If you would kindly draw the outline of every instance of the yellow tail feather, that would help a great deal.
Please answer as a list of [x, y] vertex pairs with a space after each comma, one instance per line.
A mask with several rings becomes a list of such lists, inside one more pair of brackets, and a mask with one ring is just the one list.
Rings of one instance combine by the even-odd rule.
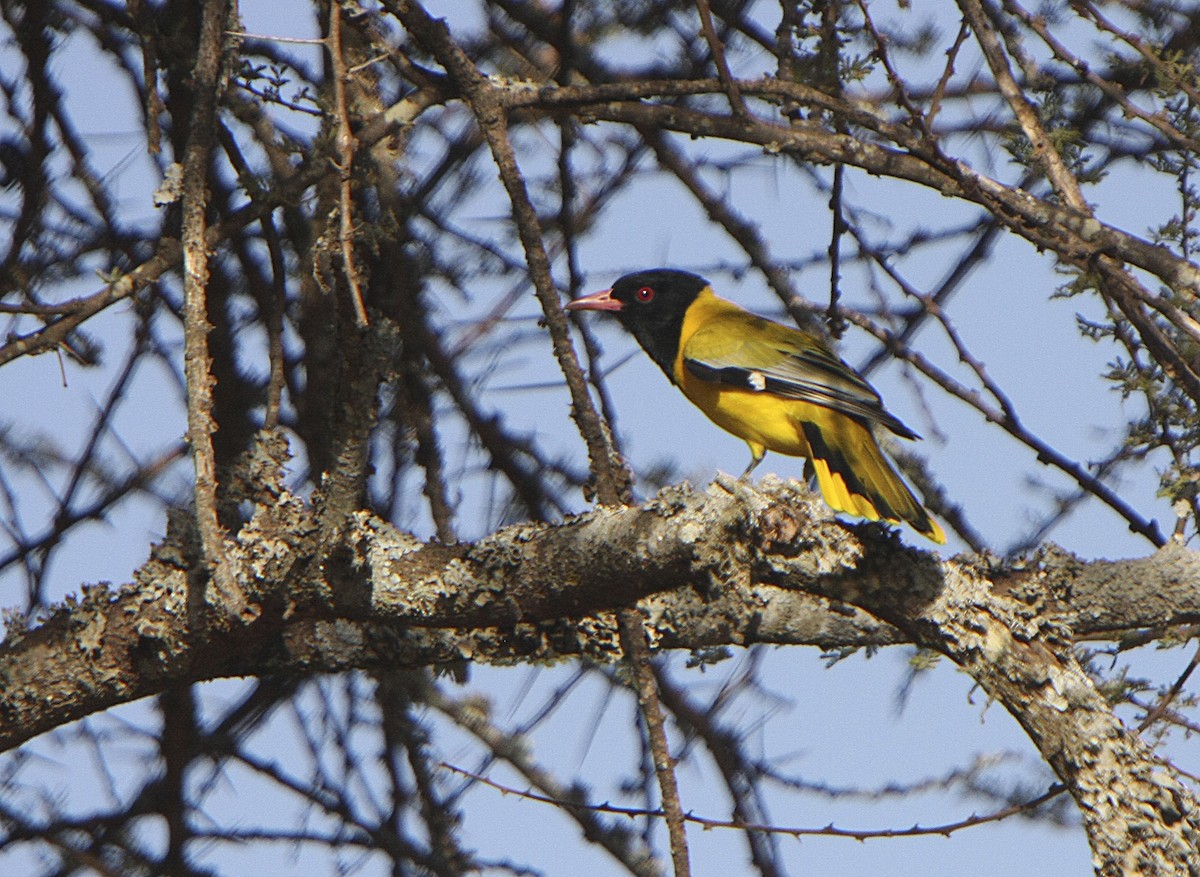
[[799, 425], [810, 448], [810, 460], [825, 502], [833, 509], [870, 519], [906, 524], [936, 543], [944, 545], [946, 538], [943, 529], [928, 513], [884, 457], [869, 429], [851, 418], [830, 412], [824, 423], [805, 422]]

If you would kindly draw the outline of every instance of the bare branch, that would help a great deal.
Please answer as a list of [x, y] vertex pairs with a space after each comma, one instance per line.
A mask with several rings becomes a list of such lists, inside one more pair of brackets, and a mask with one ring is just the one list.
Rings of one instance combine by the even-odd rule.
[[195, 468], [195, 503], [197, 524], [213, 588], [204, 600], [222, 613], [233, 615], [253, 615], [256, 610], [249, 604], [226, 556], [227, 537], [217, 514], [217, 474], [213, 447], [212, 388], [214, 382], [208, 345], [209, 323], [206, 293], [209, 280], [207, 240], [208, 174], [214, 136], [217, 99], [223, 64], [224, 35], [231, 9], [227, 0], [206, 0], [193, 79], [195, 108], [189, 126], [183, 173], [183, 193], [182, 254], [184, 279], [185, 367], [188, 389], [188, 438]]

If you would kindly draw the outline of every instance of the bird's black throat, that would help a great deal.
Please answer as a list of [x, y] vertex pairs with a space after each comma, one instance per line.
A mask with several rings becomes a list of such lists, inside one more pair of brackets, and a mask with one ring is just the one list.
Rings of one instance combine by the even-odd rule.
[[[612, 288], [612, 297], [622, 302], [623, 306], [617, 317], [669, 379], [675, 384], [674, 364], [679, 352], [683, 323], [688, 309], [708, 284], [705, 279], [691, 273], [667, 269], [656, 269], [623, 276]], [[651, 293], [649, 300], [644, 300], [648, 289]]]

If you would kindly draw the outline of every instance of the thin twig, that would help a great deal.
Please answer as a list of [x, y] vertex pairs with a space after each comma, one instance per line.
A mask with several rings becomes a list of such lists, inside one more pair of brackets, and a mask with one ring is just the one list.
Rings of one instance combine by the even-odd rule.
[[1184, 685], [1200, 664], [1200, 646], [1198, 646], [1188, 664], [1165, 694], [1156, 702], [1154, 706], [1138, 724], [1138, 732], [1144, 731], [1161, 718], [1181, 692]]
[[708, 45], [732, 110], [736, 116], [748, 117], [750, 114], [736, 81], [732, 75], [725, 52], [725, 48], [715, 30], [709, 0], [695, 0], [702, 33]]
[[[272, 212], [265, 212], [260, 219], [262, 238], [267, 248], [270, 271], [270, 290], [255, 294], [267, 337], [269, 372], [262, 426], [268, 429], [278, 427], [283, 388], [285, 383], [283, 337], [283, 326], [286, 303], [286, 281], [287, 273], [283, 243]], [[234, 166], [246, 191], [253, 191], [254, 172], [244, 155], [235, 137], [226, 125], [220, 123], [217, 133], [226, 155]], [[247, 272], [257, 270], [253, 265], [247, 265]], [[256, 290], [265, 284], [253, 284]]]
[[1069, 170], [1045, 129], [1036, 110], [1014, 78], [1003, 49], [980, 0], [960, 0], [960, 6], [978, 41], [1001, 94], [1007, 102], [1033, 149], [1033, 153], [1054, 189], [1066, 204], [1079, 211], [1091, 215], [1091, 209], [1083, 195], [1075, 175]]
[[633, 683], [646, 729], [670, 841], [671, 855], [675, 877], [689, 877], [691, 871], [685, 824], [687, 820], [682, 807], [675, 769], [666, 734], [664, 717], [652, 665], [652, 658], [643, 618], [639, 610], [626, 608], [617, 611], [621, 646], [633, 675]]
[[350, 122], [346, 91], [348, 75], [342, 51], [341, 26], [341, 3], [334, 0], [330, 5], [328, 47], [332, 67], [337, 127], [336, 143], [338, 152], [338, 161], [335, 166], [339, 173], [339, 241], [345, 278], [350, 289], [356, 324], [364, 328], [369, 323], [363, 299], [359, 274], [354, 254], [354, 245], [352, 183], [355, 152], [358, 144]]
[[[636, 877], [661, 877], [661, 871], [656, 860], [635, 839], [625, 826], [613, 821], [601, 820], [597, 814], [605, 811], [589, 803], [589, 793], [580, 786], [565, 786], [531, 756], [525, 736], [508, 733], [496, 727], [474, 703], [447, 698], [439, 689], [432, 688], [424, 699], [430, 707], [440, 711], [487, 747], [491, 758], [506, 762], [550, 803], [562, 802], [561, 811], [576, 823], [593, 844], [603, 849]], [[437, 766], [456, 772], [473, 782], [492, 785], [485, 777], [457, 769], [440, 761]]]
[[323, 38], [311, 38], [287, 37], [259, 34], [241, 31], [228, 30], [227, 35], [244, 39], [285, 44], [326, 45], [327, 41]]
[[[1004, 7], [1034, 32], [1060, 61], [1070, 66], [1084, 80], [1099, 90], [1118, 107], [1126, 118], [1136, 118], [1155, 130], [1178, 148], [1184, 150], [1195, 150], [1200, 147], [1200, 142], [1174, 127], [1161, 111], [1151, 112], [1133, 103], [1120, 85], [1094, 71], [1086, 60], [1071, 52], [1063, 42], [1057, 39], [1047, 26], [1044, 17], [1030, 12], [1014, 0], [1003, 0]], [[1193, 88], [1189, 95], [1194, 100], [1198, 94]]]
[[[840, 248], [842, 238], [846, 230], [843, 199], [845, 163], [839, 162], [834, 164], [828, 205], [831, 215], [830, 239], [827, 250], [829, 263], [829, 299], [826, 311], [826, 325], [833, 339], [841, 340], [848, 324], [840, 312], [841, 286], [841, 271]], [[823, 89], [841, 100], [844, 91], [839, 68], [841, 55], [838, 28], [841, 4], [833, 2], [814, 3], [814, 10], [820, 13], [820, 26], [817, 59], [819, 82]], [[844, 136], [850, 129], [844, 116], [833, 112], [830, 121], [835, 131]]]
[[834, 166], [830, 198], [828, 204], [832, 218], [829, 244], [827, 249], [830, 273], [830, 288], [829, 301], [826, 311], [826, 324], [832, 337], [840, 340], [845, 331], [846, 321], [841, 312], [840, 303], [841, 294], [840, 283], [841, 264], [840, 259], [840, 242], [846, 230], [846, 223], [843, 211], [843, 185], [845, 166], [842, 162]]
[[[663, 700], [687, 737], [701, 740], [721, 775], [731, 800], [733, 821], [750, 824], [766, 822], [765, 806], [759, 782], [761, 774], [756, 765], [747, 758], [742, 742], [750, 732], [743, 728], [721, 723], [718, 718], [719, 711], [734, 692], [756, 673], [754, 655], [762, 656], [763, 651], [752, 651], [748, 669], [722, 688], [706, 707], [690, 698], [682, 685], [674, 684], [663, 666], [658, 667], [658, 682]], [[747, 830], [745, 834], [750, 857], [761, 877], [782, 877], [782, 868], [773, 835]]]
[[[1003, 820], [1015, 815], [1027, 814], [1061, 794], [1066, 789], [1056, 782], [1040, 795], [1028, 801], [1012, 805], [982, 816], [972, 815], [959, 821], [924, 827], [916, 825], [909, 828], [859, 829], [842, 829], [831, 824], [820, 827], [792, 827], [704, 817], [689, 812], [684, 815], [684, 821], [710, 829], [731, 829], [800, 837], [811, 836], [839, 837], [862, 841], [879, 838], [938, 836], [947, 837], [960, 830]], [[585, 809], [594, 812], [606, 813], [634, 818], [662, 818], [663, 812], [659, 809], [624, 807], [607, 803], [591, 805], [507, 786], [489, 778], [443, 761], [438, 766], [496, 790], [505, 795], [513, 795], [526, 800], [553, 805], [571, 811]]]
[[[959, 30], [951, 46], [945, 53], [947, 58], [946, 64], [929, 100], [927, 112], [923, 115], [931, 137], [936, 137], [933, 133], [936, 118], [941, 109], [948, 85], [955, 71], [955, 63], [962, 46], [971, 32], [965, 18], [960, 23]], [[865, 9], [865, 3], [861, 4]]]
[[[1126, 43], [1138, 52], [1140, 56], [1152, 66], [1158, 75], [1187, 95], [1192, 104], [1200, 104], [1200, 91], [1192, 74], [1191, 65], [1182, 65], [1177, 68], [1167, 63], [1161, 55], [1155, 51], [1153, 41], [1145, 38], [1135, 31], [1120, 28], [1102, 14], [1091, 0], [1073, 0], [1072, 9], [1081, 13], [1082, 17], [1090, 18], [1099, 30]], [[1170, 52], [1170, 46], [1165, 46], [1165, 50]]]

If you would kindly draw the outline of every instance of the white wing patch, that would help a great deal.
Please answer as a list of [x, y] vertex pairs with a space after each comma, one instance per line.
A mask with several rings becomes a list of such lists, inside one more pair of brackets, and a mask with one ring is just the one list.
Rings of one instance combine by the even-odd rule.
[[746, 381], [750, 388], [756, 391], [761, 392], [765, 390], [767, 385], [767, 379], [765, 375], [758, 371], [750, 370], [746, 376]]

